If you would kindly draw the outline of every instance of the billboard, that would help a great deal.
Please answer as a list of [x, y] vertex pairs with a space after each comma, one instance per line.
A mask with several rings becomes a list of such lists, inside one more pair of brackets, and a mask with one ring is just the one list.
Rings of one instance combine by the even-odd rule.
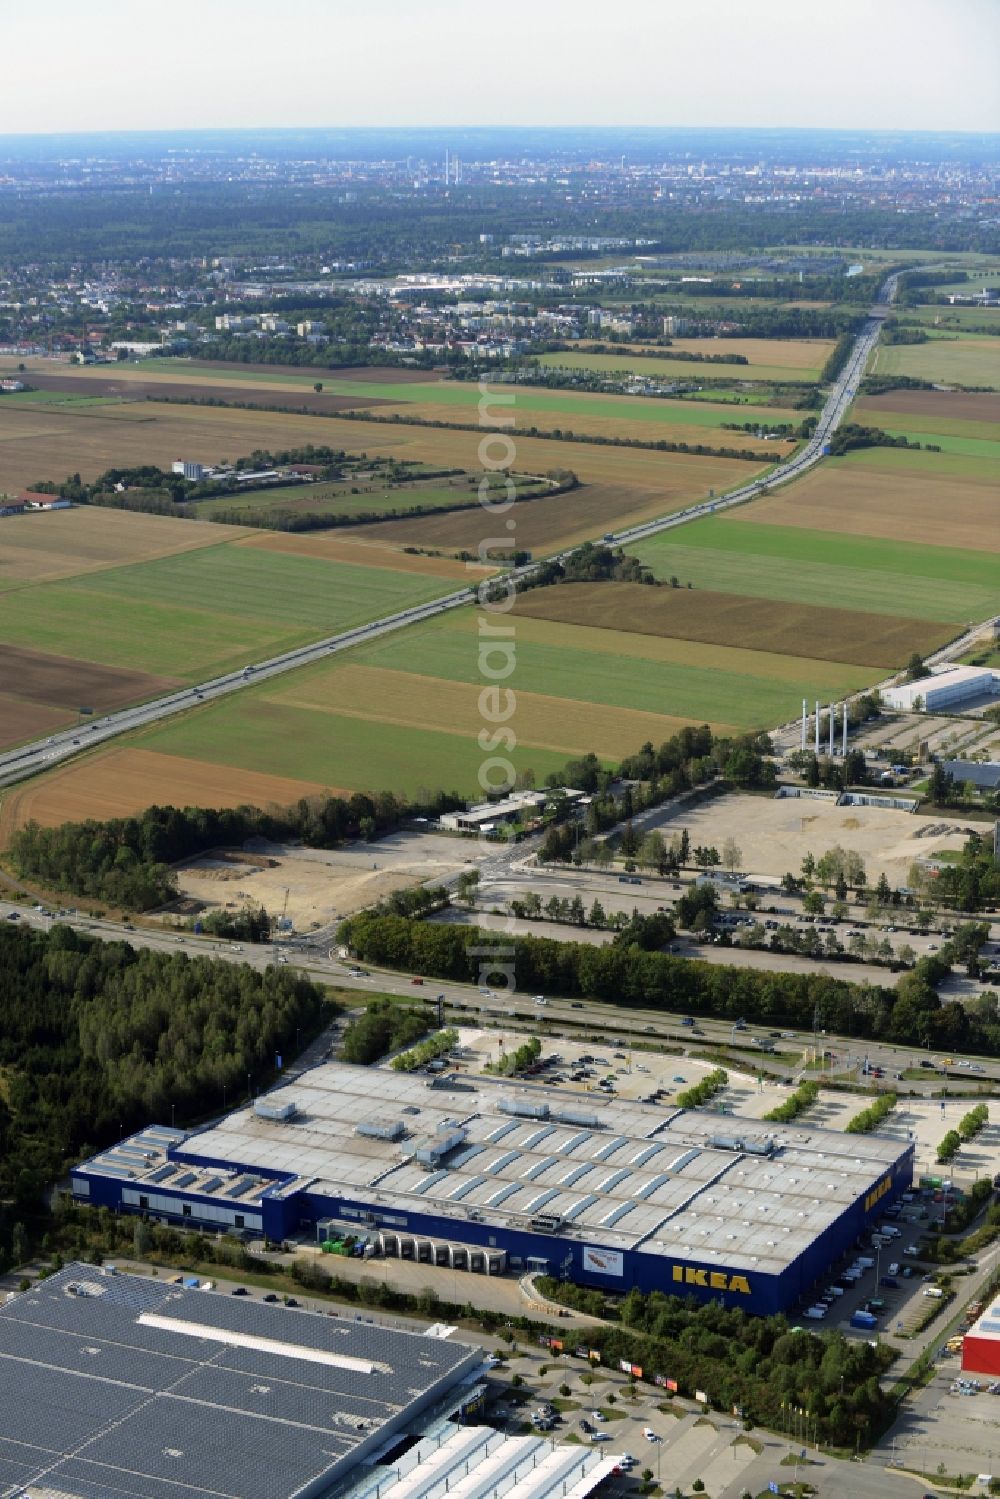
[[622, 1253], [603, 1249], [591, 1246], [584, 1246], [582, 1250], [582, 1267], [584, 1271], [621, 1278], [624, 1274], [624, 1257]]

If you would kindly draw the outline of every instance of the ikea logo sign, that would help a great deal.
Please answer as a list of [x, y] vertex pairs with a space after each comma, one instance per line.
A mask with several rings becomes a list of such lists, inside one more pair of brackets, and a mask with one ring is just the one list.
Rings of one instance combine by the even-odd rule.
[[749, 1282], [745, 1276], [687, 1266], [676, 1265], [672, 1266], [672, 1279], [676, 1283], [721, 1291], [734, 1292], [747, 1295], [751, 1294]]
[[886, 1177], [871, 1191], [867, 1194], [864, 1200], [864, 1210], [867, 1212], [874, 1208], [879, 1202], [891, 1189], [891, 1177]]

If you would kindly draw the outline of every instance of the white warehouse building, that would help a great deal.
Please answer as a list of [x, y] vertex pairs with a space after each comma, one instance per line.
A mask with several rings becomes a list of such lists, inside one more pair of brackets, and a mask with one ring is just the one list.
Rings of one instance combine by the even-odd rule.
[[906, 711], [922, 708], [926, 711], [936, 712], [948, 709], [962, 709], [1000, 695], [1000, 670], [967, 666], [950, 666], [932, 671], [930, 676], [883, 690], [882, 699], [886, 706]]

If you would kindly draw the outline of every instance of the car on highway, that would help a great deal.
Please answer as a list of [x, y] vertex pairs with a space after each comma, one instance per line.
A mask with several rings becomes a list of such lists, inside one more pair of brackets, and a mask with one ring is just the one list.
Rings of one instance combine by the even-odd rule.
[[537, 1005], [545, 1005], [547, 1002], [545, 996], [541, 995], [536, 995], [534, 998], [534, 1003]]
[[682, 1084], [686, 1083], [686, 1078], [682, 1075], [674, 1075], [672, 1079], [673, 1082]]
[[411, 985], [418, 986], [423, 986], [424, 982], [423, 978], [419, 977], [413, 977], [410, 981]]

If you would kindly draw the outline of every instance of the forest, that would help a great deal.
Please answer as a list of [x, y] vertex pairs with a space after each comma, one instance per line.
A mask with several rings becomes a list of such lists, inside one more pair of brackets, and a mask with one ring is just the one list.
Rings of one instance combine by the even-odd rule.
[[60, 924], [42, 933], [5, 924], [0, 929], [0, 990], [4, 997], [0, 1039], [0, 1195], [29, 1210], [37, 1206], [43, 1187], [60, 1176], [69, 1163], [151, 1121], [182, 1124], [238, 1102], [250, 1089], [273, 1081], [276, 1055], [291, 1052], [321, 1029], [325, 1013], [322, 991], [311, 982], [275, 965], [262, 971], [219, 960], [146, 950], [90, 938]]

